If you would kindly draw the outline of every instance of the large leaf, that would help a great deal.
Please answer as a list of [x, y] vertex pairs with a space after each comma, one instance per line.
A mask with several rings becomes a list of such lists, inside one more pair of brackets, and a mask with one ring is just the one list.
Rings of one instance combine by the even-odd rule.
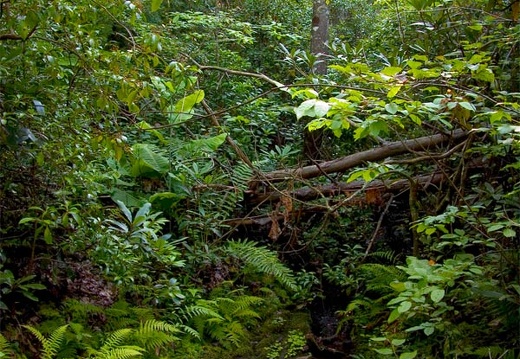
[[222, 133], [222, 134], [212, 137], [194, 140], [186, 144], [184, 147], [185, 150], [192, 153], [203, 152], [208, 152], [210, 153], [215, 151], [223, 144], [227, 137], [227, 133]]
[[169, 162], [167, 158], [158, 153], [159, 151], [157, 147], [149, 144], [135, 144], [132, 149], [133, 155], [132, 166], [130, 173], [133, 177], [144, 176], [144, 177], [165, 174], [169, 169]]
[[168, 117], [171, 124], [179, 124], [185, 122], [193, 117], [193, 107], [204, 99], [205, 95], [204, 90], [198, 90], [176, 102], [175, 106], [170, 106], [168, 109], [169, 113]]

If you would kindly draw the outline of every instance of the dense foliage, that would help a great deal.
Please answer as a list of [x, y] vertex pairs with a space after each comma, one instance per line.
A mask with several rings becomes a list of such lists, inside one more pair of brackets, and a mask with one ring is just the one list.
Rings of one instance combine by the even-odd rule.
[[[0, 358], [281, 358], [310, 357], [372, 358], [517, 358], [520, 354], [520, 22], [520, 2], [512, 0], [333, 0], [326, 3], [330, 11], [329, 52], [326, 57], [309, 52], [313, 26], [312, 1], [185, 1], [6, 0], [0, 6]], [[316, 64], [327, 59], [328, 74], [315, 74]], [[315, 153], [309, 158], [309, 138]]]

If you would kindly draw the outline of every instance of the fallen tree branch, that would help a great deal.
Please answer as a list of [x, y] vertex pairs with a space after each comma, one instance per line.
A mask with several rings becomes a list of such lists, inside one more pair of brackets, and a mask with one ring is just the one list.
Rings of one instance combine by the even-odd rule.
[[454, 130], [450, 136], [442, 134], [431, 135], [409, 140], [392, 142], [379, 147], [357, 153], [335, 160], [322, 163], [319, 165], [313, 165], [287, 170], [278, 170], [267, 173], [261, 175], [261, 178], [257, 177], [252, 180], [250, 187], [253, 191], [256, 187], [258, 182], [266, 182], [270, 183], [279, 182], [290, 179], [300, 180], [313, 178], [321, 176], [325, 173], [327, 174], [343, 172], [350, 168], [360, 165], [367, 162], [382, 160], [389, 157], [416, 151], [427, 150], [431, 148], [447, 142], [458, 142], [464, 139], [468, 136], [468, 131], [460, 130]]
[[[246, 192], [245, 202], [249, 205], [271, 204], [279, 201], [283, 195], [288, 196], [296, 200], [303, 201], [310, 201], [325, 197], [332, 197], [342, 195], [347, 195], [362, 189], [369, 191], [392, 192], [398, 192], [408, 188], [410, 184], [409, 179], [401, 179], [396, 181], [382, 180], [375, 180], [369, 183], [362, 181], [355, 181], [348, 183], [344, 182], [314, 187], [304, 187], [285, 194], [279, 192], [257, 193], [250, 191]], [[425, 189], [430, 185], [435, 185], [440, 183], [446, 177], [441, 173], [434, 173], [434, 174], [418, 176], [413, 179], [417, 184]]]

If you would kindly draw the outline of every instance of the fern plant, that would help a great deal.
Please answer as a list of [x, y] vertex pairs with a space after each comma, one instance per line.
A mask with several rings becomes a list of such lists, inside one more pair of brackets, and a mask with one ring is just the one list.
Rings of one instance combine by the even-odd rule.
[[0, 358], [8, 356], [12, 353], [9, 347], [9, 344], [6, 338], [1, 334], [0, 335]]
[[60, 348], [64, 338], [68, 325], [63, 325], [59, 327], [52, 332], [48, 338], [47, 338], [37, 329], [29, 325], [24, 325], [23, 327], [33, 334], [38, 340], [42, 346], [41, 359], [50, 359], [54, 358], [57, 354]]
[[238, 290], [227, 294], [227, 297], [219, 297], [205, 300], [205, 299], [198, 300], [195, 305], [188, 307], [185, 313], [185, 317], [190, 325], [197, 331], [198, 336], [202, 337], [206, 335], [212, 339], [217, 341], [227, 348], [240, 348], [250, 335], [247, 328], [253, 325], [260, 319], [260, 315], [253, 307], [263, 302], [263, 298], [241, 294]]
[[141, 323], [138, 329], [134, 332], [132, 336], [135, 340], [138, 343], [148, 351], [158, 352], [162, 349], [181, 339], [177, 335], [182, 331], [175, 325], [153, 319]]
[[99, 350], [91, 348], [87, 348], [88, 358], [97, 359], [127, 359], [142, 356], [144, 349], [138, 346], [132, 345], [123, 345], [123, 342], [128, 339], [134, 330], [127, 328], [116, 331], [109, 335], [109, 336]]
[[257, 247], [255, 242], [243, 241], [230, 241], [225, 249], [225, 250], [229, 255], [234, 256], [241, 260], [247, 265], [251, 267], [256, 271], [263, 274], [271, 275], [280, 283], [289, 289], [296, 292], [298, 289], [292, 271], [280, 262], [275, 252], [265, 247]]

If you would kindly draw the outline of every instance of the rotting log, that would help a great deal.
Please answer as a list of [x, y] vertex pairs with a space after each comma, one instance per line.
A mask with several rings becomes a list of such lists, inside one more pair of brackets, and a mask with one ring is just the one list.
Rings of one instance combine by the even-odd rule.
[[371, 162], [411, 152], [426, 151], [443, 144], [451, 142], [456, 143], [460, 142], [468, 136], [469, 132], [460, 129], [454, 131], [448, 135], [444, 134], [438, 134], [407, 140], [387, 143], [379, 147], [357, 153], [334, 160], [325, 162], [319, 164], [302, 167], [296, 169], [278, 170], [262, 174], [260, 179], [257, 175], [250, 183], [250, 190], [254, 192], [259, 183], [273, 183], [288, 180], [302, 180], [345, 171], [349, 169], [367, 162]]

